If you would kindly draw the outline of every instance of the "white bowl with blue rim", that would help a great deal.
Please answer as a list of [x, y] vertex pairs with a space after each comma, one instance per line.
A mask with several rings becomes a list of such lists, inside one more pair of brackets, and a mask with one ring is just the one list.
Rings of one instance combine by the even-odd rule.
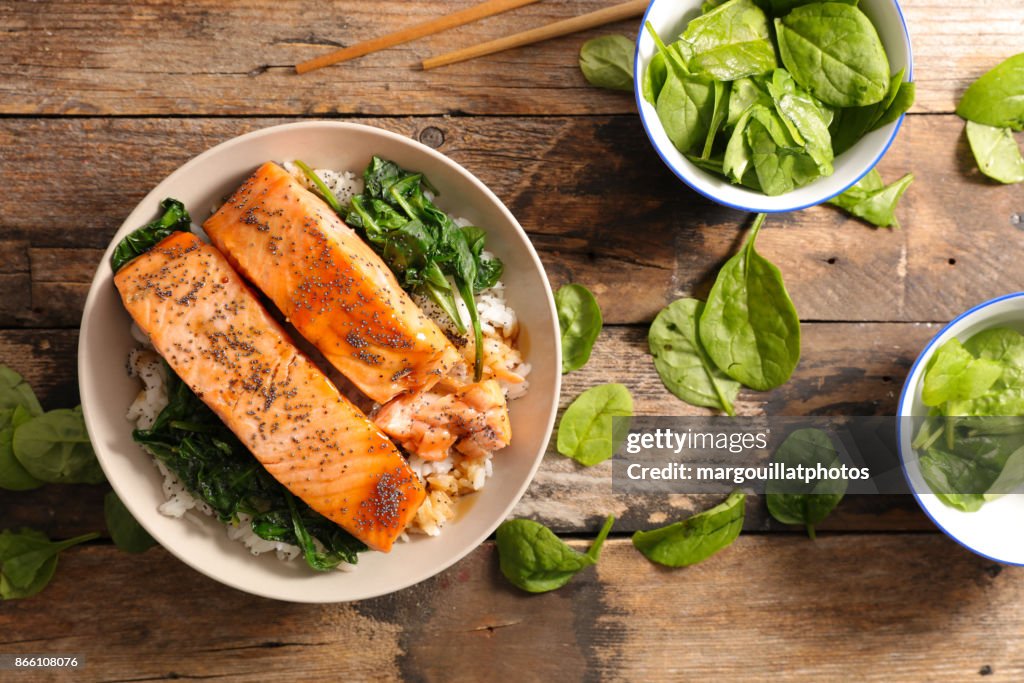
[[[641, 91], [642, 77], [657, 50], [655, 42], [644, 26], [648, 21], [667, 44], [680, 35], [690, 21], [701, 14], [701, 0], [653, 0], [647, 10], [639, 32], [634, 60], [634, 91], [639, 112], [646, 134], [660, 157], [676, 176], [697, 192], [720, 204], [745, 211], [771, 213], [797, 210], [816, 205], [847, 190], [876, 165], [893, 143], [904, 117], [867, 134], [852, 147], [834, 160], [834, 174], [816, 180], [802, 187], [777, 196], [768, 196], [760, 192], [737, 185], [697, 167], [676, 148], [668, 137], [653, 105], [644, 98]], [[904, 81], [913, 81], [912, 49], [908, 30], [901, 8], [896, 0], [860, 0], [858, 5], [875, 27], [889, 59], [891, 74], [904, 69]]]
[[922, 419], [928, 411], [921, 398], [924, 372], [933, 353], [947, 341], [955, 337], [963, 342], [978, 333], [994, 327], [1008, 327], [1024, 333], [1024, 291], [993, 299], [972, 308], [951, 321], [928, 343], [911, 368], [899, 401], [898, 441], [900, 458], [907, 481], [918, 503], [931, 520], [945, 533], [964, 547], [986, 558], [1009, 564], [1024, 565], [1024, 491], [1009, 494], [988, 502], [975, 512], [964, 512], [946, 505], [932, 492], [923, 478], [911, 443]]

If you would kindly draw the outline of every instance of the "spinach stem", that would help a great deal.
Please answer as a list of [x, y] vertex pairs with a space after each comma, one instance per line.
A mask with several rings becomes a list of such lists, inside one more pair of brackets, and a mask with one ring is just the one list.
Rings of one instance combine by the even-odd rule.
[[314, 171], [306, 164], [302, 161], [297, 159], [294, 162], [308, 179], [312, 182], [321, 196], [335, 213], [342, 214], [343, 208], [333, 193]]
[[599, 559], [600, 553], [604, 542], [608, 536], [616, 520], [614, 515], [609, 515], [606, 519], [599, 533], [591, 547], [586, 554], [595, 562]]

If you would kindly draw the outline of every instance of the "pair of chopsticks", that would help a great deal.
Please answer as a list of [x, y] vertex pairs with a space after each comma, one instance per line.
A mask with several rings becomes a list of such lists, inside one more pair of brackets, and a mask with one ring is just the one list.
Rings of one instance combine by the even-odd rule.
[[[583, 15], [494, 40], [424, 60], [421, 68], [427, 70], [566, 35], [622, 20], [642, 15], [648, 4], [648, 0], [632, 0], [627, 2]], [[296, 65], [295, 72], [301, 74], [415, 40], [533, 3], [539, 0], [488, 0], [472, 7], [389, 34], [329, 53]]]

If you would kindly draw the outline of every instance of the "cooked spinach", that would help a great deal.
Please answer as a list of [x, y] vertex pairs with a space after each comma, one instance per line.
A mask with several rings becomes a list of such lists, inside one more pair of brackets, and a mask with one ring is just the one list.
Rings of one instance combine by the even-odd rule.
[[750, 0], [730, 0], [689, 22], [680, 38], [682, 52], [688, 57], [687, 68], [691, 73], [708, 76], [719, 81], [728, 81], [769, 72], [776, 67], [775, 51], [771, 41], [769, 23], [763, 11]]
[[994, 127], [968, 120], [966, 124], [966, 135], [979, 169], [985, 175], [1004, 184], [1024, 182], [1024, 159], [1010, 127]]
[[953, 338], [937, 349], [926, 367], [922, 384], [922, 401], [932, 409], [920, 426], [912, 444], [918, 455], [921, 473], [932, 491], [946, 504], [964, 511], [976, 511], [987, 501], [1012, 491], [1024, 482], [1024, 417], [1024, 356], [1024, 336], [1010, 328], [992, 328], [974, 335], [963, 343]]
[[766, 216], [759, 213], [743, 248], [722, 267], [710, 292], [699, 322], [700, 340], [714, 364], [733, 379], [755, 390], [768, 390], [787, 382], [798, 362], [800, 353], [800, 330], [798, 316], [786, 290], [778, 268], [757, 253], [754, 246]]
[[876, 170], [872, 169], [861, 180], [844, 192], [828, 200], [828, 202], [877, 227], [899, 227], [899, 223], [895, 216], [895, 208], [901, 197], [914, 179], [913, 174], [907, 174], [887, 187]]
[[956, 112], [963, 119], [985, 125], [1000, 128], [1010, 128], [1017, 131], [1024, 130], [1024, 53], [1019, 53], [1007, 59], [982, 76], [969, 86], [959, 103]]
[[825, 2], [799, 6], [775, 22], [780, 55], [785, 66], [799, 84], [824, 103], [836, 107], [857, 107], [873, 104], [882, 100], [889, 89], [890, 75], [888, 60], [876, 30], [864, 13], [855, 6], [841, 3]]
[[726, 375], [713, 364], [700, 341], [698, 323], [704, 308], [704, 303], [695, 299], [684, 298], [674, 302], [659, 312], [651, 326], [648, 335], [648, 342], [657, 372], [666, 388], [682, 400], [694, 405], [714, 408], [725, 412], [729, 415], [735, 415], [733, 405], [741, 385]]
[[629, 417], [633, 415], [633, 401], [629, 390], [622, 384], [609, 383], [593, 387], [580, 394], [565, 411], [558, 426], [557, 439], [558, 452], [577, 461], [586, 466], [592, 466], [610, 458], [619, 444], [623, 441], [628, 430], [628, 420], [614, 420], [615, 417]]
[[24, 528], [17, 532], [9, 529], [0, 533], [0, 599], [5, 600], [27, 598], [39, 593], [51, 580], [55, 572], [59, 553], [73, 546], [98, 538], [99, 534], [90, 533], [60, 542], [51, 542], [43, 532]]
[[[484, 253], [485, 231], [475, 226], [459, 227], [448, 214], [433, 205], [432, 196], [438, 193], [423, 174], [403, 169], [394, 162], [374, 156], [363, 173], [364, 192], [352, 198], [347, 209], [341, 212], [342, 218], [361, 235], [395, 273], [404, 289], [426, 295], [445, 311], [462, 334], [466, 329], [455, 303], [454, 290], [458, 292], [468, 312], [476, 349], [473, 377], [478, 380], [482, 377], [483, 345], [481, 325], [474, 295], [494, 285], [501, 277], [503, 265], [500, 259]], [[330, 191], [325, 185], [321, 192]]]
[[[766, 502], [769, 513], [780, 523], [804, 525], [810, 538], [815, 538], [815, 526], [825, 519], [843, 498], [848, 484], [845, 478], [821, 478], [807, 482], [790, 480], [783, 482], [769, 480], [766, 486]], [[838, 452], [828, 434], [821, 429], [807, 428], [793, 431], [778, 448], [773, 457], [773, 461], [783, 463], [789, 468], [802, 467], [816, 469], [819, 464], [827, 469], [840, 467], [841, 463]]]
[[681, 521], [660, 528], [647, 531], [637, 531], [632, 538], [634, 546], [646, 557], [653, 562], [670, 567], [684, 567], [698, 563], [732, 544], [742, 529], [745, 513], [745, 494], [737, 491], [729, 495], [724, 502], [708, 510]]
[[577, 284], [568, 284], [559, 289], [555, 296], [555, 301], [560, 328], [562, 356], [562, 374], [572, 372], [584, 366], [589, 360], [593, 346], [602, 328], [603, 322], [600, 308], [593, 294], [584, 286]]
[[160, 217], [142, 227], [135, 230], [120, 241], [116, 246], [111, 256], [111, 265], [115, 273], [127, 263], [148, 250], [176, 231], [191, 231], [191, 217], [182, 202], [172, 198], [165, 198], [160, 205], [162, 213]]
[[[263, 539], [297, 545], [303, 550], [307, 563], [315, 570], [330, 570], [342, 562], [357, 563], [357, 553], [366, 550], [365, 546], [334, 523], [300, 502], [296, 502], [284, 486], [275, 480], [213, 412], [173, 372], [167, 371], [169, 402], [149, 429], [133, 431], [133, 439], [165, 464], [193, 495], [207, 503], [223, 523], [240, 524], [239, 514], [251, 515], [252, 530]], [[313, 539], [319, 541], [324, 550], [317, 549]]]
[[134, 554], [143, 552], [154, 546], [156, 542], [131, 514], [114, 491], [109, 491], [104, 498], [104, 511], [107, 530], [116, 546], [122, 551]]
[[525, 591], [533, 593], [546, 592], [560, 588], [570, 581], [579, 571], [597, 563], [604, 542], [610, 532], [615, 520], [614, 516], [609, 515], [594, 542], [586, 553], [577, 552], [562, 541], [547, 527], [531, 520], [519, 519], [505, 521], [497, 528], [496, 537], [500, 568], [503, 574], [512, 584]]
[[582, 45], [579, 55], [579, 66], [586, 80], [592, 85], [607, 89], [632, 91], [633, 83], [634, 41], [622, 35], [607, 35], [588, 40]]
[[85, 426], [80, 406], [73, 409], [63, 409], [53, 410], [32, 418], [17, 427], [13, 432], [12, 447], [14, 456], [29, 475], [40, 481], [48, 483], [99, 483], [106, 480], [95, 456]]

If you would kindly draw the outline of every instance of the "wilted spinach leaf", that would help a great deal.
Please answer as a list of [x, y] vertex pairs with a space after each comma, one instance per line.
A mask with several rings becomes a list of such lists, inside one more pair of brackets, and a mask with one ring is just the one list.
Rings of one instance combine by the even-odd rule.
[[165, 198], [160, 205], [163, 214], [157, 219], [134, 231], [121, 240], [115, 248], [111, 256], [112, 269], [116, 272], [127, 263], [151, 248], [174, 232], [179, 231], [189, 232], [191, 228], [191, 219], [182, 202], [172, 198]]

